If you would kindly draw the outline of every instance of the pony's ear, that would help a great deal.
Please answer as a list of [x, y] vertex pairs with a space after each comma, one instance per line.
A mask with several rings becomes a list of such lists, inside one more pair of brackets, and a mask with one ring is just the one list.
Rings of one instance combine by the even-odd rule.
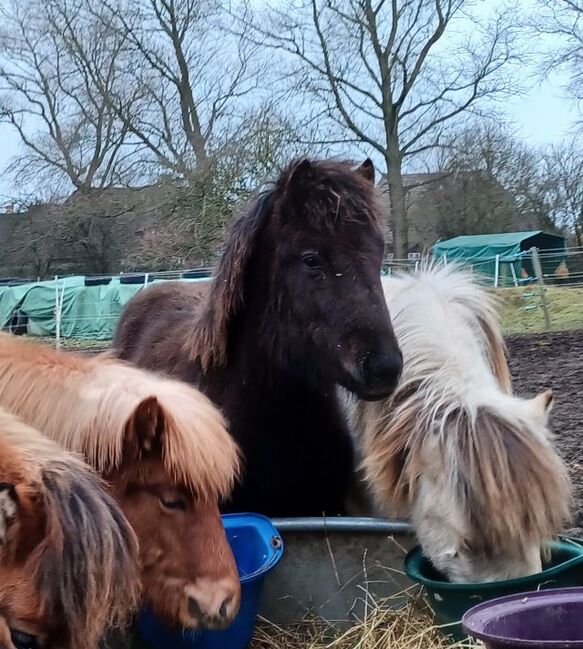
[[306, 158], [299, 161], [289, 170], [286, 186], [286, 192], [301, 190], [308, 183], [314, 179], [314, 169], [310, 160]]
[[374, 186], [375, 180], [375, 172], [374, 165], [371, 159], [367, 158], [361, 165], [357, 167], [355, 171], [362, 176]]
[[[15, 541], [15, 547], [16, 555], [22, 558], [27, 556], [46, 534], [47, 511], [44, 490], [40, 483], [32, 482], [22, 484], [10, 485], [6, 483], [0, 483], [1, 492], [0, 518], [3, 532], [2, 543]], [[10, 533], [14, 530], [15, 536]]]
[[552, 390], [548, 389], [529, 400], [530, 407], [532, 410], [540, 420], [546, 422], [554, 402], [554, 396]]
[[152, 396], [146, 398], [139, 403], [126, 425], [126, 443], [130, 445], [135, 451], [142, 452], [151, 452], [160, 448], [160, 442], [165, 426], [165, 422], [164, 413], [156, 397]]

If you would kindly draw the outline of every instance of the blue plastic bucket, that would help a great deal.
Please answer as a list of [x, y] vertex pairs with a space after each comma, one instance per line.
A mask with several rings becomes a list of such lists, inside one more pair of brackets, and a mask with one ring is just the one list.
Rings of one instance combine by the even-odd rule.
[[232, 549], [239, 572], [241, 584], [241, 604], [239, 612], [232, 623], [227, 629], [218, 631], [197, 631], [182, 629], [171, 629], [158, 619], [147, 609], [142, 610], [137, 621], [138, 632], [143, 642], [153, 649], [245, 649], [250, 643], [255, 625], [262, 588], [265, 575], [279, 562], [283, 552], [283, 542], [272, 522], [267, 518], [258, 514], [227, 514], [222, 517], [227, 537]]

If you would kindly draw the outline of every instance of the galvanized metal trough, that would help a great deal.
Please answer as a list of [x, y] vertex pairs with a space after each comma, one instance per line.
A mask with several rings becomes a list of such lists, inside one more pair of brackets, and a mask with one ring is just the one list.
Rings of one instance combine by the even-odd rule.
[[259, 615], [274, 623], [284, 625], [300, 621], [308, 615], [316, 616], [340, 626], [362, 620], [366, 610], [382, 599], [395, 596], [414, 584], [403, 573], [403, 563], [406, 552], [414, 546], [414, 539], [411, 526], [407, 521], [370, 518], [339, 517], [335, 518], [295, 518], [275, 519], [274, 522], [284, 541], [285, 551], [280, 564], [266, 579]]

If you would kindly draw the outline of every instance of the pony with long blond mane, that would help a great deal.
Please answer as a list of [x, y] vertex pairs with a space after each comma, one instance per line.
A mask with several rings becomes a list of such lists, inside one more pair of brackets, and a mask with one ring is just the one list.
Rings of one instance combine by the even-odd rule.
[[0, 646], [7, 649], [35, 644], [46, 648], [95, 649], [99, 640], [107, 629], [125, 624], [138, 603], [139, 591], [138, 549], [136, 536], [112, 497], [108, 495], [100, 478], [77, 456], [65, 451], [56, 444], [0, 408], [0, 615]]
[[237, 447], [226, 430], [222, 416], [209, 400], [193, 387], [140, 370], [117, 360], [105, 357], [84, 358], [0, 335], [0, 405], [15, 413], [67, 449], [79, 452], [106, 480], [139, 539], [144, 597], [154, 611], [170, 623], [190, 627], [219, 628], [229, 623], [239, 608], [240, 587], [236, 566], [221, 523], [218, 502], [229, 494], [237, 474], [239, 460]]
[[374, 403], [357, 402], [353, 422], [363, 460], [362, 465], [367, 483], [375, 501], [384, 513], [410, 515], [425, 555], [454, 582], [476, 582], [518, 577], [539, 571], [546, 541], [554, 534], [561, 532], [570, 514], [570, 484], [566, 468], [553, 447], [547, 420], [553, 397], [549, 390], [530, 400], [512, 396], [504, 345], [492, 296], [469, 275], [451, 266], [425, 269], [414, 275], [382, 280], [398, 341], [404, 356], [404, 371], [399, 386], [391, 398]]

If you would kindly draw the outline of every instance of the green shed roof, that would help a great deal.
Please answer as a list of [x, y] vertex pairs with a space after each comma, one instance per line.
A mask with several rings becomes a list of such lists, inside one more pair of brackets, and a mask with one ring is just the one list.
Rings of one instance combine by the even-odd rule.
[[[525, 240], [537, 235], [546, 234], [541, 230], [529, 231], [492, 234], [460, 236], [449, 239], [445, 241], [440, 241], [435, 245], [441, 248], [451, 248], [466, 247], [471, 248], [482, 247], [491, 245], [502, 246], [514, 246], [521, 243]], [[552, 237], [557, 235], [548, 235]]]
[[466, 236], [460, 236], [444, 241], [437, 242], [432, 249], [434, 255], [438, 257], [445, 255], [449, 258], [471, 261], [490, 260], [499, 255], [501, 261], [513, 261], [523, 252], [534, 246], [544, 250], [564, 249], [565, 244], [562, 236], [545, 232], [541, 230], [528, 231]]

